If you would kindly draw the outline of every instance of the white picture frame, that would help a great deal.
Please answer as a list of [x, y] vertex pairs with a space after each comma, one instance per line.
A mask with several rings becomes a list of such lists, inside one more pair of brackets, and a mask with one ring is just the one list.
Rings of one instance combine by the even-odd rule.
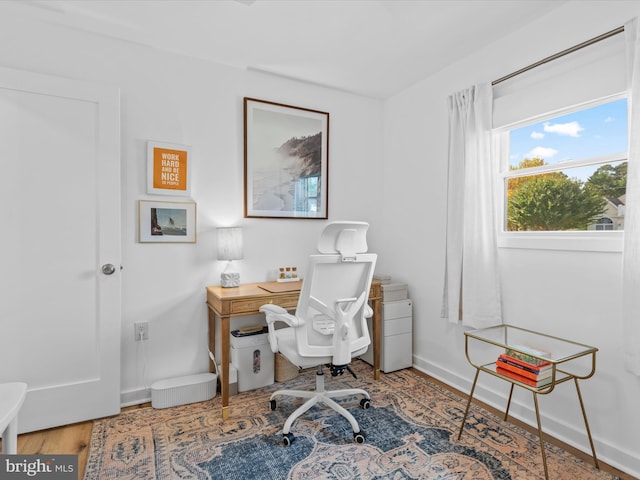
[[179, 196], [190, 196], [191, 146], [177, 144], [153, 141], [147, 141], [147, 194]]
[[139, 243], [196, 243], [196, 202], [168, 202], [139, 200]]

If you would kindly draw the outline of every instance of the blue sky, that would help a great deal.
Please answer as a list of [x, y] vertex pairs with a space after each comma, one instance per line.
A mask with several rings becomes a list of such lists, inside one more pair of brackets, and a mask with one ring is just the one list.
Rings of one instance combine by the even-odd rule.
[[547, 164], [555, 164], [571, 160], [577, 160], [627, 151], [627, 112], [626, 99], [621, 99], [601, 105], [516, 129], [510, 132], [510, 165], [516, 166], [525, 158], [539, 157], [544, 159]]

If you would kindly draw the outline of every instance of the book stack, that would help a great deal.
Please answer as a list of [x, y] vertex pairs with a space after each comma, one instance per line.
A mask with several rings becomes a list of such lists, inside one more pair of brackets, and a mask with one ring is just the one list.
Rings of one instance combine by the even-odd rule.
[[[553, 367], [551, 362], [535, 357], [538, 356], [549, 356], [549, 352], [540, 351], [522, 347], [518, 347], [518, 350], [512, 349], [507, 349], [505, 353], [499, 355], [496, 365], [496, 371], [501, 374], [533, 387], [540, 388], [549, 385], [552, 380], [552, 373]], [[525, 352], [531, 352], [531, 355]]]

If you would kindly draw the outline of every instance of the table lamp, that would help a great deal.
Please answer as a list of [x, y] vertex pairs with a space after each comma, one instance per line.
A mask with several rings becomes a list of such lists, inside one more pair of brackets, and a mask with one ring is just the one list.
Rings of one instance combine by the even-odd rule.
[[217, 260], [225, 260], [229, 262], [221, 275], [221, 283], [222, 287], [238, 287], [240, 283], [239, 273], [231, 271], [232, 260], [236, 260], [243, 259], [243, 235], [241, 227], [230, 227], [226, 228], [217, 228]]

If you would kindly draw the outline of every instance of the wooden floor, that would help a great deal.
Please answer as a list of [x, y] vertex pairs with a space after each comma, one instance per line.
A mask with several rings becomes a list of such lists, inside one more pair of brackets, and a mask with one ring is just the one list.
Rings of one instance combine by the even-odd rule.
[[[88, 457], [93, 421], [86, 421], [78, 423], [19, 435], [17, 449], [19, 454], [42, 454], [46, 455], [61, 454], [71, 454], [78, 455], [78, 480], [83, 479]], [[150, 406], [149, 403], [121, 409], [124, 411], [128, 411]], [[2, 440], [0, 440], [0, 447], [2, 444]]]
[[[78, 479], [83, 480], [87, 462], [93, 422], [89, 421], [55, 428], [46, 430], [18, 435], [18, 454], [78, 454]], [[566, 450], [584, 461], [590, 463], [594, 462], [590, 456], [545, 434], [545, 440]], [[619, 477], [623, 480], [640, 480], [604, 463], [599, 461], [601, 470], [608, 472]], [[417, 374], [424, 376], [463, 397], [467, 395], [436, 380], [417, 370], [411, 369]], [[538, 430], [510, 417], [509, 421], [529, 431], [536, 436]], [[474, 403], [501, 417], [505, 414], [492, 407], [474, 399]], [[124, 408], [123, 412], [150, 406], [150, 403]]]

